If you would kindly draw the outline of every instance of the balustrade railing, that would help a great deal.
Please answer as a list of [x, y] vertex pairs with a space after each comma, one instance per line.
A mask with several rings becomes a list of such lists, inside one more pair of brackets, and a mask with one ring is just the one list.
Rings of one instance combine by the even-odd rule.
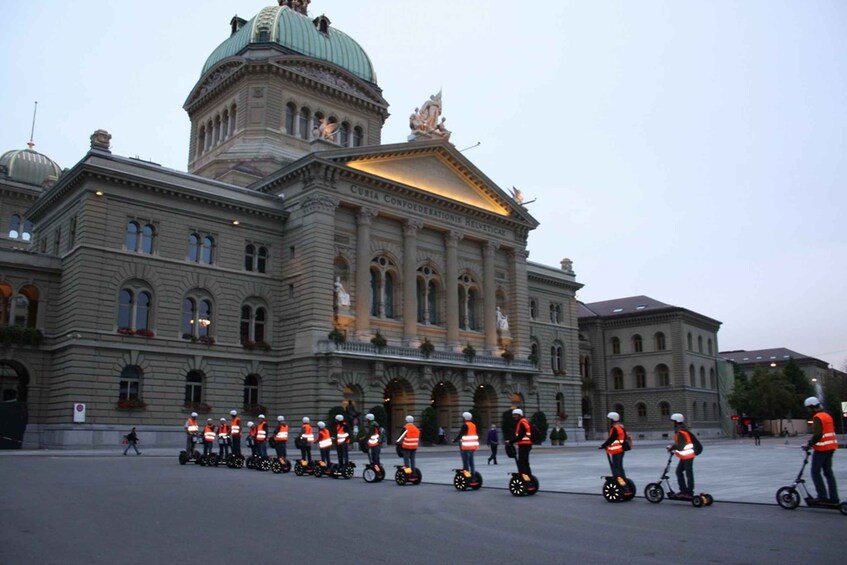
[[535, 365], [528, 360], [522, 360], [514, 359], [509, 362], [499, 356], [477, 354], [470, 358], [461, 352], [433, 351], [428, 356], [418, 348], [388, 345], [379, 348], [370, 343], [352, 342], [335, 343], [331, 341], [324, 341], [319, 344], [319, 350], [326, 352], [334, 351], [346, 354], [432, 362], [439, 364], [459, 364], [478, 367], [487, 367], [503, 369], [510, 368], [517, 370], [536, 370]]

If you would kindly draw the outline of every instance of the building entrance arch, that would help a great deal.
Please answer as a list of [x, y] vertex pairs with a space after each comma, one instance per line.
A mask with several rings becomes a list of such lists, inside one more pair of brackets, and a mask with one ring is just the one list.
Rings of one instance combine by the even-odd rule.
[[449, 382], [441, 381], [433, 388], [430, 404], [435, 409], [438, 427], [443, 429], [445, 433], [451, 435], [458, 431], [452, 429], [457, 420], [458, 406], [458, 393], [453, 384]]
[[[405, 423], [405, 416], [413, 413], [414, 407], [414, 393], [413, 388], [409, 382], [404, 379], [393, 379], [386, 386], [383, 393], [384, 405], [387, 418], [386, 426], [389, 443], [393, 443], [396, 438], [401, 434]], [[420, 427], [420, 421], [416, 423]]]
[[9, 360], [0, 360], [0, 401], [4, 402], [17, 400], [21, 402], [27, 402], [29, 379], [29, 373], [23, 365], [15, 361]]
[[497, 425], [497, 420], [499, 416], [497, 413], [497, 394], [492, 385], [481, 384], [474, 392], [474, 411], [476, 418], [483, 430], [489, 428], [492, 424]]

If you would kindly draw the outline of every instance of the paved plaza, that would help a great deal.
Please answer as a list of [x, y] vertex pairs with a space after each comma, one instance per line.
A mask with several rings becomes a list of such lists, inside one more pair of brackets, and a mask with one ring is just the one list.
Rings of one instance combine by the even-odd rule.
[[[799, 439], [771, 440], [756, 448], [748, 440], [709, 441], [695, 465], [697, 489], [712, 493], [716, 501], [712, 507], [695, 509], [690, 504], [670, 501], [650, 505], [641, 494], [644, 483], [657, 479], [667, 459], [661, 443], [642, 443], [626, 455], [627, 472], [638, 485], [639, 495], [632, 503], [609, 504], [600, 496], [601, 476], [607, 472], [606, 456], [593, 445], [534, 448], [531, 462], [542, 488], [534, 497], [514, 498], [505, 488], [514, 463], [501, 454], [499, 466], [486, 466], [487, 448], [478, 451], [478, 463], [486, 483], [480, 491], [459, 493], [452, 488], [452, 470], [459, 462], [457, 446], [422, 449], [418, 461], [424, 477], [423, 485], [399, 487], [389, 477], [383, 483], [365, 484], [360, 477], [364, 455], [354, 452], [358, 475], [350, 481], [178, 464], [173, 450], [142, 450], [142, 456], [123, 456], [121, 451], [0, 452], [0, 469], [6, 489], [0, 501], [5, 526], [0, 531], [0, 564], [96, 564], [314, 562], [433, 564], [438, 563], [798, 563], [814, 557], [819, 564], [843, 562], [845, 517], [836, 511], [801, 509], [787, 512], [774, 504], [775, 489], [792, 481], [802, 461]], [[847, 453], [837, 452], [834, 466], [842, 489], [847, 489]], [[382, 459], [392, 472], [397, 459], [389, 448]]]

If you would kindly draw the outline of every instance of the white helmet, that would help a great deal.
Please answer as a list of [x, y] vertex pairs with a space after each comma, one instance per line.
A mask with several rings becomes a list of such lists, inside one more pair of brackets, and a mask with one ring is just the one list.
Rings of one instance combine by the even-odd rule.
[[412, 415], [408, 415], [405, 417], [405, 421], [408, 423], [412, 423], [414, 422], [414, 418]]
[[512, 410], [512, 414], [515, 415], [523, 416], [523, 410], [519, 408], [516, 408]]
[[684, 421], [684, 416], [679, 413], [675, 413], [670, 416], [670, 420], [671, 420], [678, 423], [683, 423]]
[[222, 422], [226, 422], [226, 418], [225, 417], [221, 417], [220, 420]]
[[322, 429], [325, 428], [326, 425], [325, 424], [323, 421], [319, 421], [317, 425], [318, 425], [318, 427]]
[[345, 418], [344, 417], [342, 414], [338, 414], [335, 416], [335, 420], [340, 422], [341, 421]]
[[247, 425], [248, 428], [251, 428], [255, 426], [254, 422], [250, 421], [249, 421]]
[[618, 412], [612, 411], [607, 414], [607, 419], [617, 422], [620, 420], [620, 416]]
[[471, 420], [473, 416], [470, 412], [464, 412], [462, 415], [465, 420]]
[[195, 418], [199, 416], [198, 415], [196, 412], [192, 412], [191, 415], [191, 417]]
[[809, 396], [811, 397], [806, 398], [804, 402], [804, 406], [809, 407], [819, 406], [820, 402], [818, 398], [813, 396]]
[[279, 422], [283, 422], [285, 420], [284, 416], [280, 415], [277, 417], [277, 421]]
[[310, 422], [310, 418], [308, 417], [303, 417], [302, 422], [304, 423], [308, 423]]
[[236, 416], [237, 415], [237, 411], [233, 409], [233, 410], [230, 411], [230, 415], [232, 416]]
[[207, 418], [207, 423], [212, 423], [213, 421], [214, 420], [210, 417], [211, 418]]
[[365, 417], [367, 421], [373, 421], [375, 418], [373, 414], [372, 413], [368, 413]]

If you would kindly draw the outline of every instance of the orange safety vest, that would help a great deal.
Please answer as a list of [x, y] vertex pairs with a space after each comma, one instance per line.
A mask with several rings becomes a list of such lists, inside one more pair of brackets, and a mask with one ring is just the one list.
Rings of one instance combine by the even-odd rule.
[[189, 417], [186, 424], [186, 430], [188, 434], [193, 434], [199, 431], [199, 427], [195, 418]]
[[260, 442], [266, 441], [267, 437], [267, 422], [261, 421], [255, 426], [256, 432], [256, 440]]
[[225, 424], [221, 424], [218, 429], [218, 433], [219, 437], [227, 437], [229, 434], [229, 429], [227, 425]]
[[838, 449], [837, 438], [835, 432], [833, 418], [826, 412], [820, 411], [813, 414], [813, 419], [816, 419], [820, 420], [823, 434], [820, 440], [813, 445], [813, 449], [816, 451], [832, 451]]
[[336, 425], [336, 440], [338, 445], [345, 443], [347, 443], [349, 435], [346, 429], [346, 425], [342, 423]]
[[288, 438], [288, 425], [283, 423], [278, 425], [275, 434], [275, 438], [277, 442], [287, 442]]
[[466, 421], [465, 424], [467, 427], [467, 433], [461, 437], [461, 451], [471, 451], [479, 449], [479, 439], [476, 426], [472, 421]]
[[304, 423], [302, 427], [303, 431], [301, 436], [306, 439], [309, 444], [313, 444], [315, 440], [312, 427], [309, 423]]
[[236, 416], [232, 418], [231, 423], [231, 433], [233, 436], [240, 437], [241, 435], [240, 418]]
[[204, 428], [204, 441], [207, 443], [214, 443], [216, 436], [214, 426], [211, 424], [207, 424]]
[[416, 450], [418, 447], [420, 435], [420, 430], [413, 423], [408, 423], [403, 427], [406, 431], [402, 441], [401, 448], [409, 450]]
[[679, 443], [678, 439], [680, 434], [682, 434], [685, 442], [682, 450], [676, 450], [675, 453], [678, 458], [682, 460], [686, 460], [695, 458], [694, 447], [692, 437], [690, 432], [686, 430], [678, 430], [675, 435], [675, 444]]
[[[530, 423], [523, 417], [518, 420], [515, 431], [515, 440], [513, 443], [517, 445], [532, 445], [531, 432], [532, 434]], [[523, 427], [523, 432], [521, 431]]]
[[609, 429], [609, 437], [611, 438], [613, 432], [616, 432], [617, 438], [610, 444], [606, 448], [607, 454], [612, 455], [623, 453], [623, 442], [626, 436], [625, 428], [620, 424], [616, 423]]
[[368, 439], [367, 445], [370, 447], [378, 447], [380, 444], [380, 430], [378, 426], [374, 425], [371, 430], [371, 434]]
[[257, 437], [258, 429], [258, 428], [255, 424], [253, 427], [249, 429], [249, 436], [255, 439]]
[[326, 449], [332, 446], [332, 441], [329, 430], [325, 428], [319, 430], [318, 439], [318, 443], [319, 449]]

